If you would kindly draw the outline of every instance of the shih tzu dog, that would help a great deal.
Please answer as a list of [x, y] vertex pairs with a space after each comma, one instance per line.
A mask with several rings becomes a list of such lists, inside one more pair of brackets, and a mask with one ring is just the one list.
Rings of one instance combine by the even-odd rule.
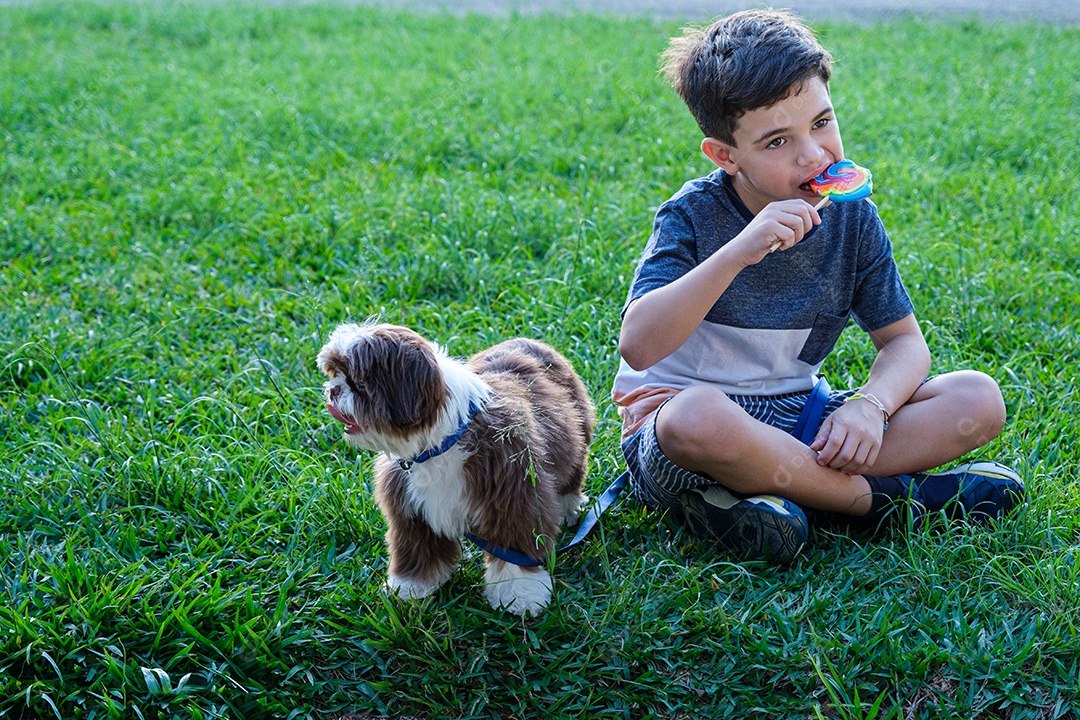
[[[563, 356], [542, 342], [521, 338], [502, 342], [462, 362], [406, 327], [371, 323], [339, 325], [317, 356], [318, 367], [326, 374], [325, 397], [330, 414], [344, 425], [344, 438], [355, 447], [380, 453], [375, 464], [375, 498], [387, 523], [386, 540], [390, 556], [387, 586], [404, 599], [429, 596], [450, 577], [459, 562], [462, 535], [470, 532], [492, 545], [508, 548], [540, 561], [546, 558], [562, 523], [575, 520], [587, 498], [582, 492], [596, 415], [583, 383]], [[485, 553], [485, 593], [492, 607], [537, 615], [551, 599], [551, 577], [543, 567], [520, 567]]]

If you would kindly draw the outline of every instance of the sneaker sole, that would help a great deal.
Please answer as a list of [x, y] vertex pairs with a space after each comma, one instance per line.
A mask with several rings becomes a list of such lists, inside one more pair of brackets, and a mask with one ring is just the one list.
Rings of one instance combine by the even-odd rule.
[[1006, 466], [999, 463], [988, 461], [981, 461], [957, 466], [947, 471], [935, 473], [926, 473], [927, 476], [949, 475], [962, 473], [970, 475], [977, 475], [1010, 480], [1018, 485], [1022, 490], [1025, 486], [1022, 478], [1014, 471]]
[[736, 498], [721, 487], [711, 486], [687, 491], [680, 495], [687, 527], [693, 534], [713, 540], [724, 549], [747, 559], [764, 559], [779, 563], [791, 562], [806, 545], [808, 534], [806, 517], [798, 507], [780, 498], [772, 496], [756, 496], [740, 499]]

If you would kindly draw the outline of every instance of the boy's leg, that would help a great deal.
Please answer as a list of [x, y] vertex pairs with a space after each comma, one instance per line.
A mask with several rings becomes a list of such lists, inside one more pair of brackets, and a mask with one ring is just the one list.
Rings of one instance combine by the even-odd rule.
[[745, 559], [767, 559], [777, 562], [787, 562], [795, 558], [808, 540], [808, 526], [806, 516], [799, 507], [784, 498], [772, 495], [736, 496], [710, 478], [675, 465], [659, 448], [655, 431], [656, 413], [644, 425], [621, 443], [631, 477], [630, 485], [638, 499], [654, 510], [668, 510], [673, 518], [683, 521], [692, 533], [709, 538], [725, 549]]
[[939, 473], [926, 473], [926, 469], [948, 463], [986, 444], [999, 435], [1005, 424], [1006, 409], [997, 383], [984, 373], [961, 371], [934, 377], [922, 385], [907, 403], [894, 414], [883, 440], [881, 451], [866, 478], [877, 495], [875, 509], [883, 509], [882, 496], [909, 495], [920, 507], [916, 510], [944, 511], [951, 517], [966, 516], [977, 519], [1003, 517], [1023, 501], [1024, 487], [1022, 479], [1008, 467], [992, 462], [976, 462], [953, 467]]
[[871, 509], [871, 488], [862, 476], [851, 476], [817, 464], [816, 453], [787, 433], [754, 419], [721, 391], [705, 386], [696, 386], [684, 390], [667, 402], [656, 417], [656, 437], [662, 451], [677, 465], [713, 478], [730, 489], [743, 494], [778, 494], [800, 505], [857, 516], [865, 515]]
[[916, 390], [911, 399], [893, 414], [871, 473], [885, 476], [920, 472], [951, 462], [971, 451], [988, 443], [999, 435], [1005, 424], [1006, 410], [999, 388], [991, 377], [976, 371], [959, 371], [933, 377]]
[[671, 400], [657, 418], [656, 435], [661, 448], [673, 462], [713, 478], [737, 492], [748, 494], [776, 493], [808, 507], [859, 517], [872, 513], [875, 523], [892, 500], [909, 498], [935, 512], [951, 500], [957, 512], [973, 511], [996, 517], [1007, 512], [1022, 498], [1023, 484], [1010, 469], [988, 463], [956, 468], [954, 473], [926, 475], [922, 471], [954, 459], [996, 437], [1004, 423], [1004, 405], [994, 380], [980, 373], [964, 372], [940, 376], [925, 383], [893, 418], [900, 418], [898, 433], [892, 422], [885, 438], [894, 452], [887, 453], [885, 444], [870, 476], [851, 476], [817, 464], [816, 453], [782, 431], [756, 421], [720, 391], [705, 387], [687, 389]]

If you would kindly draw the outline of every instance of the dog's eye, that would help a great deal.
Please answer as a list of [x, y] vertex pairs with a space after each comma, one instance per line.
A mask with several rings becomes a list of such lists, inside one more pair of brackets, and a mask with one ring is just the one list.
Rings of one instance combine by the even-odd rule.
[[345, 380], [350, 389], [354, 394], [358, 394], [362, 393], [365, 389], [365, 384], [361, 382], [354, 381], [348, 378], [345, 379]]

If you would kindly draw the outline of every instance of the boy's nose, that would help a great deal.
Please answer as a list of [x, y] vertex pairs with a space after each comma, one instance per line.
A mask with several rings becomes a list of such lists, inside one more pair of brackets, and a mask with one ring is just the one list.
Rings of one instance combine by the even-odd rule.
[[816, 143], [812, 143], [804, 149], [800, 158], [801, 164], [805, 167], [817, 167], [822, 161], [826, 154], [824, 148]]

